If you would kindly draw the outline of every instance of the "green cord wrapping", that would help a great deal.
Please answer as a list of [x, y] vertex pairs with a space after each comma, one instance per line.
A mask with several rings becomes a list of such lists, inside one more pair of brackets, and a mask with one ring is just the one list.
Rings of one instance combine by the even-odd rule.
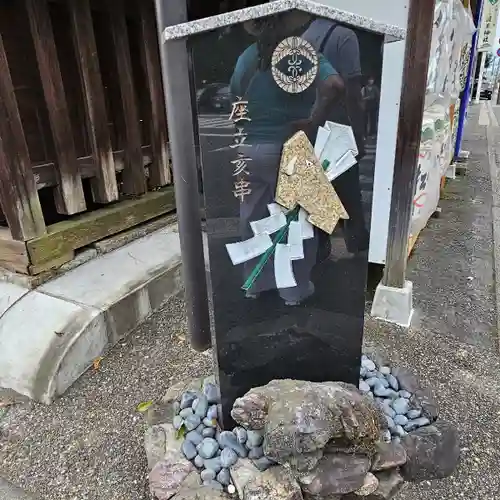
[[[245, 282], [241, 288], [245, 291], [249, 291], [252, 287], [261, 273], [266, 264], [274, 253], [277, 246], [288, 234], [289, 226], [292, 221], [297, 221], [300, 209], [300, 206], [298, 206], [286, 214], [286, 218], [287, 222], [285, 226], [279, 230], [275, 238], [271, 247], [263, 254]], [[326, 170], [330, 164], [329, 160], [324, 160], [322, 164], [323, 169]]]

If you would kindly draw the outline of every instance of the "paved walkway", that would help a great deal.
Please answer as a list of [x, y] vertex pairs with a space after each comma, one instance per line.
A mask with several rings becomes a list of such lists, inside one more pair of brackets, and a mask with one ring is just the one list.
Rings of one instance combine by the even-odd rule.
[[[496, 301], [494, 275], [493, 227], [492, 210], [496, 215], [496, 202], [492, 196], [489, 159], [495, 159], [496, 149], [492, 146], [489, 158], [486, 128], [478, 125], [479, 108], [473, 108], [468, 126], [464, 148], [472, 152], [468, 175], [449, 183], [441, 205], [443, 212], [440, 219], [432, 220], [417, 244], [409, 268], [409, 277], [415, 284], [416, 318], [409, 332], [367, 319], [365, 340], [368, 347], [382, 349], [395, 361], [419, 373], [427, 385], [435, 388], [443, 416], [456, 424], [461, 432], [463, 461], [456, 475], [444, 481], [411, 485], [398, 496], [398, 500], [497, 500], [500, 496], [500, 360], [497, 349]], [[95, 370], [90, 370], [59, 400], [49, 407], [29, 402], [13, 406], [0, 417], [0, 475], [37, 494], [43, 500], [147, 500], [146, 463], [142, 447], [144, 424], [135, 409], [137, 403], [158, 397], [169, 383], [186, 376], [207, 374], [210, 370], [210, 357], [191, 352], [185, 339], [185, 316], [182, 301], [174, 299], [158, 314], [117, 345]], [[488, 135], [490, 142], [500, 144], [500, 130], [492, 124]]]

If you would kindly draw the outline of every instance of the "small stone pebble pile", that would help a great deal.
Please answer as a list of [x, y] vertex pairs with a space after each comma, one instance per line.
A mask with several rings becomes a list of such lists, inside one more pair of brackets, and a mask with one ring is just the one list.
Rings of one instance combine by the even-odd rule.
[[393, 370], [388, 366], [376, 363], [367, 356], [363, 354], [360, 372], [359, 389], [374, 400], [383, 412], [387, 423], [387, 428], [382, 432], [381, 439], [386, 442], [400, 442], [403, 437], [419, 428], [431, 425], [431, 420], [425, 415], [416, 395], [403, 388], [398, 376], [397, 370]]
[[220, 392], [217, 386], [211, 383], [205, 383], [201, 392], [190, 390], [183, 393], [179, 402], [174, 402], [174, 412], [173, 425], [179, 436], [184, 435], [184, 440], [181, 447], [182, 454], [198, 469], [203, 485], [230, 492], [234, 492], [231, 483], [230, 468], [236, 464], [239, 458], [247, 458], [252, 460], [254, 464], [259, 470], [264, 471], [274, 463], [264, 456], [263, 447], [264, 436], [262, 431], [247, 430], [242, 427], [237, 427], [231, 431], [220, 431], [218, 423], [218, 405], [220, 401]]

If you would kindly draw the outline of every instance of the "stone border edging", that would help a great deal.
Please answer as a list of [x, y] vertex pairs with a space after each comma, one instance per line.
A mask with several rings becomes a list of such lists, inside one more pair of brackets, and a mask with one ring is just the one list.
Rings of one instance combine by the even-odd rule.
[[93, 361], [142, 322], [153, 312], [159, 309], [168, 298], [182, 290], [180, 245], [176, 226], [169, 226], [80, 266], [64, 275], [49, 282], [35, 290], [30, 290], [8, 283], [0, 283], [0, 387], [12, 389], [35, 400], [49, 404], [56, 397], [62, 394], [92, 365]]

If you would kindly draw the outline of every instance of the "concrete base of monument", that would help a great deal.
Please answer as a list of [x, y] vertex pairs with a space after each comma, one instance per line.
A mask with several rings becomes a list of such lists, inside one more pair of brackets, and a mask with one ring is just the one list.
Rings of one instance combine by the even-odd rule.
[[374, 318], [397, 324], [404, 327], [410, 327], [413, 311], [413, 303], [412, 299], [413, 291], [413, 283], [406, 280], [404, 288], [399, 288], [391, 287], [380, 284], [377, 287], [372, 306], [371, 314]]
[[[212, 379], [198, 380], [178, 383], [169, 389], [163, 398], [147, 409], [146, 418], [149, 425], [145, 439], [151, 494], [157, 500], [221, 500], [235, 498], [242, 500], [355, 500], [363, 497], [368, 500], [390, 500], [403, 488], [406, 483], [444, 478], [454, 473], [460, 454], [458, 433], [448, 422], [437, 420], [437, 411], [431, 411], [427, 425], [402, 434], [392, 441], [383, 440], [389, 423], [378, 397], [366, 393], [349, 384], [332, 382], [321, 383], [293, 380], [275, 380], [264, 386], [253, 389], [235, 401], [231, 414], [238, 425], [231, 431], [221, 431], [214, 417], [218, 409], [219, 391]], [[413, 405], [423, 412], [429, 410], [427, 392], [419, 386], [417, 379], [407, 372], [394, 368], [391, 375], [414, 393]], [[372, 370], [381, 381], [388, 367], [377, 363], [379, 370]], [[361, 372], [375, 363], [364, 356]]]

